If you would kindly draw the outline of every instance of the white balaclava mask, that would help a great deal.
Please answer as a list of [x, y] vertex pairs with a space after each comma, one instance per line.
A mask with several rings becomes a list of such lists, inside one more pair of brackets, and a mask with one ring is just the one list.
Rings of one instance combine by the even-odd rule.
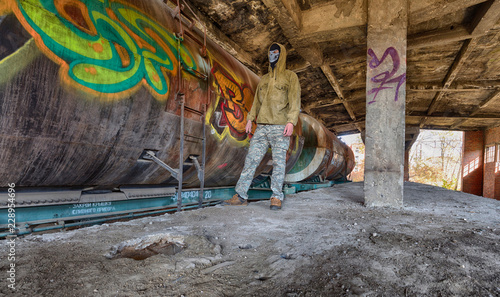
[[274, 68], [276, 64], [279, 59], [280, 53], [280, 49], [279, 45], [275, 44], [274, 44], [270, 47], [269, 56], [269, 61], [272, 68], [274, 69]]

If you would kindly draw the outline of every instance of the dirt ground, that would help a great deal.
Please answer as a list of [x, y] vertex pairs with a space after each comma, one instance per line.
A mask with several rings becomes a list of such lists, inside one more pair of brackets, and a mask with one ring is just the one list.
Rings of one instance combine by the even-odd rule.
[[[363, 183], [349, 183], [287, 196], [282, 211], [269, 211], [269, 201], [254, 202], [245, 207], [219, 206], [47, 234], [33, 234], [16, 239], [16, 291], [9, 290], [4, 273], [0, 290], [0, 296], [359, 296], [500, 296], [500, 201], [414, 183], [405, 183], [404, 209], [368, 208], [363, 206]], [[9, 263], [6, 258], [8, 248], [6, 240], [0, 243], [3, 251], [0, 269], [7, 272]], [[143, 253], [135, 258], [156, 253], [161, 253], [142, 260], [127, 259], [136, 249], [145, 248]]]

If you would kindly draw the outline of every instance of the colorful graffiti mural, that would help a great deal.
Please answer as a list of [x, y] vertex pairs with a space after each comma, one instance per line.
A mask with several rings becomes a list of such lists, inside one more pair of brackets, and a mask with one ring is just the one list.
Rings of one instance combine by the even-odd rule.
[[245, 129], [247, 115], [252, 105], [254, 97], [254, 93], [247, 84], [238, 82], [236, 76], [231, 74], [218, 64], [214, 62], [214, 66], [212, 72], [214, 79], [214, 87], [218, 90], [211, 119], [208, 120], [215, 132], [221, 139], [228, 135], [238, 141], [242, 141], [246, 143], [248, 139]]
[[[164, 163], [174, 166], [180, 161], [180, 135], [184, 132], [183, 157], [206, 156], [204, 187], [230, 186], [236, 184], [243, 167], [251, 134], [245, 133], [246, 117], [253, 103], [254, 91], [260, 80], [257, 76], [208, 38], [205, 45], [203, 33], [195, 28], [184, 27], [184, 39], [177, 39], [174, 33], [180, 31], [178, 19], [174, 19], [174, 11], [161, 0], [0, 0], [0, 108], [2, 119], [0, 134], [8, 136], [0, 139], [0, 162], [8, 165], [0, 169], [0, 179], [14, 182], [21, 187], [72, 187], [114, 189], [131, 185], [176, 185], [177, 181], [164, 168], [142, 159], [145, 150], [152, 150]], [[301, 155], [304, 142], [302, 120], [298, 120], [287, 156], [288, 170], [292, 169]], [[325, 153], [317, 157], [316, 167], [305, 164], [309, 171], [300, 170], [297, 181], [306, 179], [315, 174], [326, 176], [331, 153], [322, 148]], [[195, 164], [185, 162], [183, 166], [183, 184], [187, 189], [201, 186]], [[267, 154], [256, 172], [259, 182], [264, 181], [272, 169], [271, 154]], [[178, 91], [183, 94], [184, 110], [179, 100], [172, 100]], [[320, 126], [319, 122], [311, 119], [310, 124]], [[198, 51], [206, 48], [206, 57]]]
[[183, 68], [194, 73], [198, 67], [195, 58], [176, 36], [157, 23], [137, 8], [121, 2], [101, 0], [5, 0], [1, 8], [3, 13], [12, 11], [28, 32], [32, 35], [41, 51], [60, 66], [60, 74], [63, 81], [88, 93], [107, 98], [122, 98], [130, 95], [143, 85], [155, 98], [162, 101], [167, 99], [170, 89], [170, 78], [177, 69], [179, 59]]
[[370, 104], [376, 102], [376, 98], [378, 94], [381, 90], [387, 89], [391, 89], [394, 87], [389, 87], [383, 86], [387, 84], [397, 83], [395, 95], [395, 101], [398, 101], [399, 89], [403, 84], [406, 80], [406, 72], [394, 78], [392, 77], [398, 72], [400, 65], [400, 60], [399, 55], [397, 51], [394, 47], [388, 47], [380, 60], [372, 49], [368, 49], [368, 54], [371, 58], [369, 61], [369, 67], [372, 69], [378, 68], [384, 62], [386, 58], [390, 55], [393, 63], [391, 72], [387, 71], [378, 74], [372, 77], [370, 81], [379, 85], [371, 89], [367, 93], [367, 95], [375, 94], [372, 100], [367, 103]]

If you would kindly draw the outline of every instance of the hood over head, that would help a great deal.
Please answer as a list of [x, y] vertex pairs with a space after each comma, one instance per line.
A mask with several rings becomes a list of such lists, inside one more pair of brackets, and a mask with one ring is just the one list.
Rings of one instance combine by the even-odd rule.
[[283, 73], [286, 68], [286, 48], [282, 45], [278, 43], [274, 43], [269, 47], [268, 52], [269, 53], [273, 45], [278, 45], [280, 49], [280, 53], [278, 61], [275, 64], [274, 70], [270, 62], [269, 68], [269, 72], [273, 72], [274, 71], [277, 73]]

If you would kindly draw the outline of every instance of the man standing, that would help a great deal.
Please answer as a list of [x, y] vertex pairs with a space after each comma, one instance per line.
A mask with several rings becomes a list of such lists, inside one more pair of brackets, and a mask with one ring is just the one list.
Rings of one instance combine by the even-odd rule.
[[246, 133], [251, 133], [252, 123], [255, 119], [257, 128], [250, 142], [250, 147], [245, 160], [245, 165], [235, 189], [237, 193], [229, 200], [223, 204], [228, 205], [247, 205], [247, 193], [257, 168], [270, 145], [272, 150], [273, 168], [271, 183], [272, 194], [270, 209], [275, 210], [281, 209], [284, 196], [282, 191], [285, 174], [286, 160], [286, 154], [294, 127], [297, 123], [300, 109], [300, 85], [297, 75], [293, 72], [286, 69], [286, 50], [283, 45], [275, 43], [269, 48], [269, 72], [261, 78], [256, 90], [253, 104], [250, 112], [247, 116]]

